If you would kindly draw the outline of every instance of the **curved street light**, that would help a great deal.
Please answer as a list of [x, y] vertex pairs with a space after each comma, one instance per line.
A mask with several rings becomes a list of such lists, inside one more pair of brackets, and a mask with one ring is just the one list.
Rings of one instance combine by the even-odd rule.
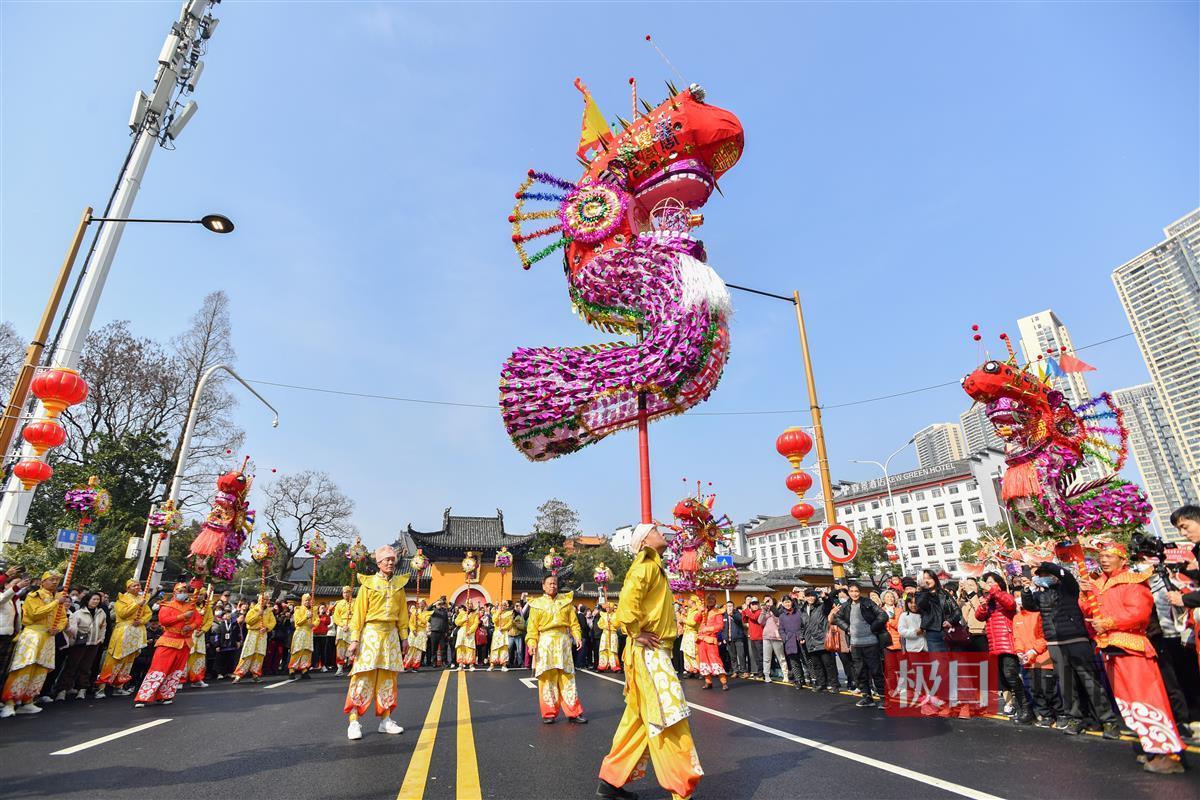
[[896, 551], [899, 556], [899, 564], [903, 573], [906, 569], [906, 559], [904, 551], [903, 536], [903, 530], [900, 522], [901, 518], [893, 496], [888, 468], [892, 459], [915, 442], [915, 435], [885, 459], [883, 463], [872, 460], [851, 459], [852, 463], [871, 464], [880, 467], [883, 473], [890, 511], [890, 515], [893, 521], [889, 527], [897, 528], [897, 538], [902, 539]]

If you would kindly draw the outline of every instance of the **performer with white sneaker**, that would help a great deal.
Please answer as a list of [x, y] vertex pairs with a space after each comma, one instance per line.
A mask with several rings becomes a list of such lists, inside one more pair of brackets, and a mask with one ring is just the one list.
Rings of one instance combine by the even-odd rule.
[[350, 643], [350, 630], [349, 626], [353, 601], [353, 588], [345, 585], [342, 589], [342, 597], [334, 606], [331, 616], [335, 627], [336, 655], [336, 676], [341, 676], [349, 672], [346, 653]]
[[373, 553], [380, 573], [370, 576], [361, 576], [360, 587], [353, 603], [350, 624], [350, 644], [347, 649], [347, 658], [353, 659], [344, 711], [349, 714], [348, 739], [355, 740], [363, 738], [359, 718], [366, 713], [373, 697], [379, 720], [378, 733], [400, 734], [404, 729], [390, 718], [397, 704], [397, 674], [403, 671], [403, 658], [407, 648], [408, 618], [405, 588], [409, 576], [394, 576], [397, 554], [391, 546], [384, 545]]
[[55, 593], [62, 575], [53, 571], [46, 571], [41, 577], [40, 588], [26, 597], [22, 607], [22, 629], [15, 642], [10, 670], [1, 695], [0, 718], [21, 714], [39, 713], [42, 709], [34, 704], [37, 693], [55, 664], [55, 635], [67, 627], [69, 619], [69, 597], [64, 593]]

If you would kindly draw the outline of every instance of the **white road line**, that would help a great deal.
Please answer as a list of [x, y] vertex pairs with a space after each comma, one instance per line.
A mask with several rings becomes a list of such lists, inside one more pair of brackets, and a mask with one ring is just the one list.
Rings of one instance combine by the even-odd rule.
[[162, 718], [154, 720], [120, 731], [60, 750], [51, 753], [50, 755], [70, 755], [153, 727], [171, 722], [172, 718]]
[[523, 684], [528, 688], [533, 689], [537, 689], [537, 679], [533, 678], [521, 678], [520, 681]]
[[[812, 748], [921, 783], [974, 800], [1003, 800], [997, 796], [863, 755], [814, 740], [799, 736], [694, 703], [689, 701], [689, 706], [696, 710]], [[599, 678], [623, 685], [625, 681], [588, 670], [581, 670]]]
[[262, 688], [266, 689], [272, 689], [290, 683], [294, 682], [298, 679], [287, 679], [282, 681], [272, 684], [267, 685]]

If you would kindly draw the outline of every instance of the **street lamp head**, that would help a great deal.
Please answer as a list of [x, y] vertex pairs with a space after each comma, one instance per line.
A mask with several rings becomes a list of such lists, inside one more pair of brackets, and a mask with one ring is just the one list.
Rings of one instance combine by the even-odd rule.
[[274, 428], [278, 428], [279, 424], [279, 420], [277, 416], [273, 419], [272, 423], [272, 427]]
[[231, 233], [235, 228], [234, 224], [228, 217], [217, 214], [210, 214], [205, 216], [200, 220], [200, 224], [211, 232], [222, 234]]

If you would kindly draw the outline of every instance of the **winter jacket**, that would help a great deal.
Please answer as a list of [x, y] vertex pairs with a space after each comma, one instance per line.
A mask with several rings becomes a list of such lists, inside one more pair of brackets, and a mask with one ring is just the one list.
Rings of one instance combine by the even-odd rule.
[[730, 642], [739, 640], [745, 638], [745, 630], [742, 620], [742, 612], [735, 608], [732, 614], [728, 613], [724, 614], [723, 627], [723, 631], [724, 641]]
[[923, 652], [927, 650], [927, 645], [924, 630], [921, 626], [921, 615], [910, 612], [905, 612], [899, 618], [897, 628], [902, 644], [902, 649], [906, 652]]
[[785, 610], [778, 618], [778, 623], [784, 646], [785, 654], [790, 655], [798, 654], [801, 640], [804, 636], [804, 618], [800, 612], [795, 610], [789, 613]]
[[779, 615], [773, 610], [768, 612], [764, 610], [761, 615], [762, 629], [762, 639], [772, 641], [781, 641], [782, 639], [778, 618]]
[[15, 635], [19, 633], [20, 627], [20, 617], [17, 612], [14, 590], [7, 585], [0, 594], [0, 635]]
[[[883, 609], [863, 594], [858, 602], [864, 621], [870, 626], [871, 632], [877, 636], [886, 631], [887, 616]], [[850, 621], [851, 609], [855, 602], [851, 601], [841, 605], [835, 615], [834, 620], [835, 624], [849, 635], [850, 632]]]
[[447, 631], [449, 614], [446, 608], [435, 606], [431, 610], [431, 615], [429, 621], [429, 633], [442, 633]]
[[959, 603], [962, 616], [970, 635], [981, 635], [985, 633], [986, 626], [983, 620], [976, 613], [986, 598], [986, 592], [972, 593]]
[[803, 618], [804, 632], [803, 636], [805, 648], [810, 653], [824, 651], [824, 642], [828, 627], [828, 615], [831, 608], [831, 600], [827, 597], [824, 601], [813, 604], [806, 604], [800, 612]]
[[1038, 568], [1038, 572], [1048, 572], [1058, 578], [1058, 583], [1048, 588], [1035, 592], [1025, 589], [1021, 596], [1022, 607], [1032, 611], [1040, 611], [1045, 639], [1050, 645], [1088, 640], [1088, 636], [1079, 602], [1080, 587], [1074, 576], [1066, 568], [1052, 562], [1043, 562]]
[[943, 623], [962, 624], [962, 618], [961, 611], [956, 601], [944, 590], [934, 590], [923, 588], [916, 593], [916, 602], [921, 614], [922, 628], [927, 631], [940, 632], [944, 630]]
[[1052, 669], [1053, 665], [1048, 650], [1047, 644], [1043, 634], [1041, 617], [1040, 613], [1022, 608], [1018, 610], [1013, 622], [1014, 643], [1017, 654], [1026, 668]]
[[[92, 645], [98, 645], [104, 642], [107, 626], [107, 616], [101, 608], [92, 610], [83, 607], [72, 614], [72, 623], [76, 631], [76, 640], [72, 640], [72, 644]], [[86, 641], [81, 639], [86, 636]]]
[[[899, 618], [904, 614], [899, 607], [894, 609], [894, 614], [887, 617], [886, 629], [888, 640], [884, 648], [891, 650], [903, 650], [898, 629]], [[885, 608], [885, 615], [887, 613]]]
[[976, 619], [986, 623], [986, 632], [990, 654], [995, 655], [1016, 653], [1013, 629], [1013, 619], [1016, 614], [1016, 603], [1013, 596], [997, 587], [988, 593], [975, 610]]
[[762, 623], [765, 619], [765, 612], [760, 608], [758, 609], [748, 609], [743, 612], [743, 620], [746, 626], [748, 637], [750, 641], [761, 641], [763, 637], [763, 627]]

